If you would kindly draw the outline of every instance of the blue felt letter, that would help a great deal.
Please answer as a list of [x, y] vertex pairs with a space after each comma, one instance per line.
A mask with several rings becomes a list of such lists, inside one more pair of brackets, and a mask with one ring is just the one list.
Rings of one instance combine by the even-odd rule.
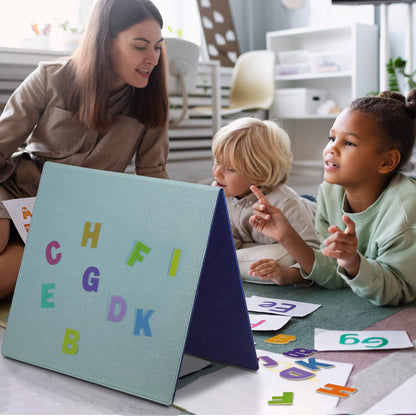
[[154, 311], [149, 309], [146, 313], [144, 317], [143, 314], [143, 309], [137, 309], [136, 312], [136, 320], [134, 332], [134, 335], [140, 335], [140, 332], [143, 327], [144, 334], [145, 336], [152, 337], [151, 329], [150, 327], [149, 320]]
[[334, 367], [334, 365], [320, 362], [317, 362], [315, 358], [308, 358], [308, 362], [304, 361], [295, 361], [295, 363], [301, 365], [310, 369], [311, 370], [320, 370], [320, 367], [329, 368]]

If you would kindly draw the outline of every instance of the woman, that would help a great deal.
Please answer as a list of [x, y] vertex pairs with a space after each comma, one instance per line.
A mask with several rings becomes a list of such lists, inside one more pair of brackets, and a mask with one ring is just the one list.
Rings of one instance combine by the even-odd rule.
[[[99, 0], [96, 4], [80, 45], [71, 57], [56, 62], [42, 63], [16, 90], [5, 107], [0, 119], [0, 201], [14, 198], [31, 197], [36, 194], [44, 162], [49, 161], [123, 173], [134, 156], [137, 174], [168, 179], [166, 164], [168, 149], [167, 118], [168, 104], [165, 67], [166, 63], [161, 32], [163, 21], [157, 9], [150, 0]], [[13, 292], [23, 251], [23, 246], [4, 207], [0, 203], [0, 299]]]

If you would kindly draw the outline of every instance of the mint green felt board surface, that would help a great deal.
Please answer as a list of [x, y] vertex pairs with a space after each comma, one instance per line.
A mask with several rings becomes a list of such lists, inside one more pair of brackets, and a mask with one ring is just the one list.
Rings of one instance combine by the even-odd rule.
[[5, 356], [24, 361], [165, 404], [172, 403], [202, 266], [219, 191], [214, 187], [93, 170], [51, 163], [46, 163], [44, 169], [12, 305], [2, 351]]

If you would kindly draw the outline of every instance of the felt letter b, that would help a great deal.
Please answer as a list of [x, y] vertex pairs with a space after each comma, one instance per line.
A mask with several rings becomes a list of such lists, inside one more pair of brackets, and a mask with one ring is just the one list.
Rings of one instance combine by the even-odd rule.
[[62, 353], [64, 353], [70, 355], [74, 355], [77, 353], [78, 349], [78, 344], [77, 344], [80, 338], [79, 332], [76, 330], [67, 328], [65, 332], [65, 334], [62, 347]]
[[294, 336], [283, 334], [279, 334], [274, 337], [273, 338], [273, 343], [280, 344], [288, 344], [288, 343], [296, 340], [296, 337]]

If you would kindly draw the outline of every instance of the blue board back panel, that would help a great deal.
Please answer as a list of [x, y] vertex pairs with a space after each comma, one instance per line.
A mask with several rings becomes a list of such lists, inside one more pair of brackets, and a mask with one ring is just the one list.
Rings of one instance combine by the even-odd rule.
[[246, 308], [245, 298], [239, 273], [238, 265], [232, 239], [224, 195], [222, 192], [218, 198], [209, 240], [201, 275], [200, 283], [186, 347], [186, 352], [211, 360], [214, 360], [254, 370], [258, 370], [258, 363], [251, 331], [246, 328], [251, 328]]

